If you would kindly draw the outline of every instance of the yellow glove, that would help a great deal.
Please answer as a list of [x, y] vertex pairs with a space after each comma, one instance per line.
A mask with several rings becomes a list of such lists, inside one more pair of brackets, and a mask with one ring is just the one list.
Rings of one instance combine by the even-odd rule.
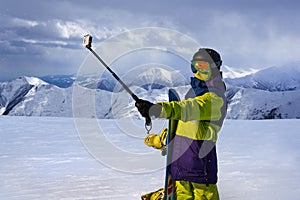
[[161, 133], [159, 135], [155, 134], [149, 134], [144, 138], [144, 142], [147, 146], [162, 150], [164, 150], [166, 146], [166, 139], [167, 133], [168, 131], [166, 127], [165, 129], [163, 129]]

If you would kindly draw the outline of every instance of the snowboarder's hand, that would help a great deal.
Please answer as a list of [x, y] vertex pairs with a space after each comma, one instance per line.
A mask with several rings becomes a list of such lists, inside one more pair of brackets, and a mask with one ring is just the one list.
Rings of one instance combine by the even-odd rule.
[[160, 114], [161, 110], [161, 106], [157, 104], [154, 104], [146, 100], [141, 99], [137, 101], [136, 101], [135, 105], [142, 116], [147, 119], [148, 117], [149, 119], [151, 115], [152, 116], [158, 117]]

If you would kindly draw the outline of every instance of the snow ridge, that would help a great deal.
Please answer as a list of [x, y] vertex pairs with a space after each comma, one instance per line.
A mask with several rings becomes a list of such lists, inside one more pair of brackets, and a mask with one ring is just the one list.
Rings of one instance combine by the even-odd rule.
[[[104, 118], [140, 118], [139, 114], [135, 108], [133, 99], [108, 74], [100, 78], [92, 76], [79, 77], [75, 80], [75, 76], [62, 76], [62, 84], [73, 80], [72, 87], [59, 87], [53, 84], [50, 79], [49, 83], [34, 77], [23, 77], [7, 82], [0, 83], [0, 115], [35, 116], [46, 116], [73, 117], [74, 112], [81, 112], [83, 117]], [[228, 109], [227, 118], [234, 119], [267, 119], [300, 118], [300, 111], [297, 104], [300, 100], [300, 70], [295, 66], [273, 67], [257, 71], [251, 69], [249, 72], [239, 72], [235, 73], [234, 69], [227, 66], [224, 69], [224, 75], [227, 88], [226, 96], [228, 103]], [[155, 68], [150, 68], [143, 71], [136, 71], [120, 77], [131, 89], [140, 98], [146, 99], [153, 102], [162, 101], [167, 101], [167, 90], [172, 87], [179, 91], [182, 97], [189, 88], [187, 78], [182, 77], [179, 72]], [[59, 83], [59, 77], [53, 77], [55, 83]], [[74, 105], [74, 98], [79, 100]], [[88, 95], [92, 101], [87, 101]], [[74, 91], [81, 91], [75, 95]], [[81, 90], [77, 90], [80, 86]]]
[[300, 68], [295, 66], [285, 66], [281, 67], [273, 67], [254, 72], [245, 76], [234, 78], [226, 78], [227, 83], [232, 85], [247, 88], [253, 88], [261, 90], [272, 91], [291, 91], [300, 89]]

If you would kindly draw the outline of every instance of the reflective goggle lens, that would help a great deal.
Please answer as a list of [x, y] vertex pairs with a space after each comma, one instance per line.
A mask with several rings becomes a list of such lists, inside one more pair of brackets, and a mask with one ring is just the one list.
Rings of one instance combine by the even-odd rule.
[[194, 68], [198, 71], [203, 72], [209, 72], [210, 70], [210, 66], [209, 62], [203, 61], [193, 61], [192, 63]]

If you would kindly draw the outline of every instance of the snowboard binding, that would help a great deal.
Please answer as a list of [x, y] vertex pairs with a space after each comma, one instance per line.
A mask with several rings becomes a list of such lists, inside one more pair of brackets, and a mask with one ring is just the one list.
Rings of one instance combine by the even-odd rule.
[[145, 194], [141, 196], [141, 200], [163, 200], [164, 198], [164, 189], [162, 188], [156, 191]]

